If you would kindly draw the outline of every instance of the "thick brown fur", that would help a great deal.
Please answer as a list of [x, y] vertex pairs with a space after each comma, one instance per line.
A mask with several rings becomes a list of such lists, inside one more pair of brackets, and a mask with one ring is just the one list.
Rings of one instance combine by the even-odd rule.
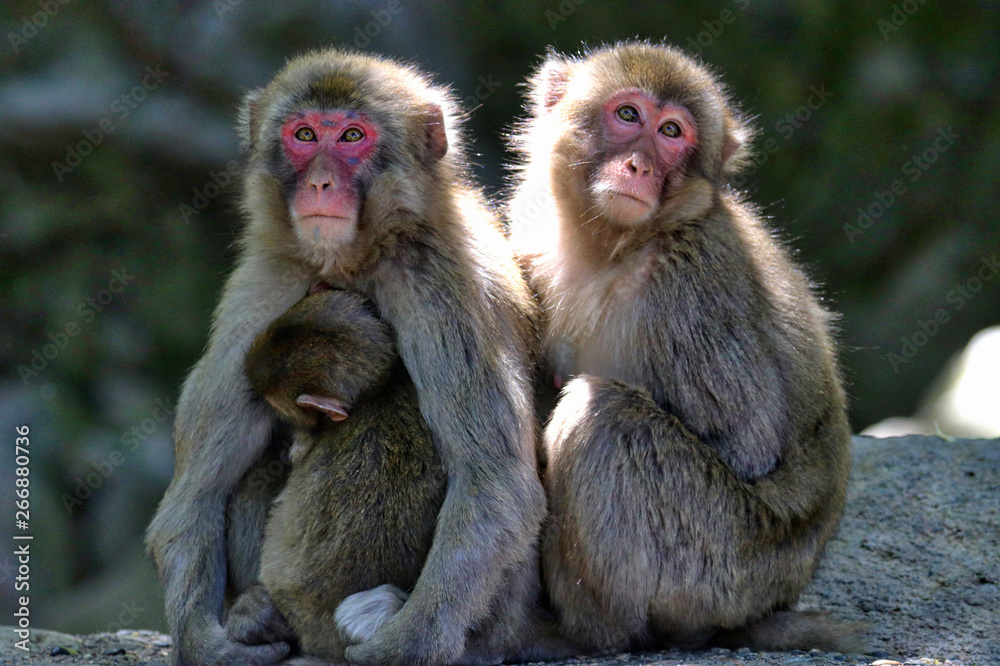
[[[415, 586], [432, 541], [437, 516], [445, 495], [447, 479], [429, 429], [419, 411], [416, 389], [396, 355], [389, 328], [375, 317], [361, 298], [348, 292], [324, 291], [307, 297], [278, 319], [254, 341], [247, 359], [247, 372], [254, 390], [297, 426], [292, 472], [271, 513], [262, 553], [261, 580], [275, 606], [292, 627], [304, 654], [342, 661], [344, 646], [336, 630], [335, 610], [347, 596], [387, 583], [407, 592]], [[335, 398], [349, 408], [347, 421], [336, 423], [321, 413], [295, 405], [296, 397], [305, 394]]]
[[[532, 115], [514, 141], [524, 160], [510, 207], [512, 239], [541, 302], [549, 382], [574, 377], [564, 388], [543, 436], [550, 517], [543, 536], [544, 577], [550, 598], [567, 636], [595, 652], [668, 645], [697, 647], [716, 637], [764, 648], [854, 647], [831, 623], [821, 632], [814, 616], [792, 613], [768, 616], [792, 607], [812, 575], [841, 514], [849, 472], [850, 435], [828, 314], [804, 277], [747, 202], [725, 184], [747, 158], [750, 132], [708, 69], [671, 47], [629, 42], [572, 58], [551, 53], [530, 82]], [[636, 90], [661, 104], [684, 107], [697, 127], [698, 145], [669, 176], [655, 208], [645, 220], [625, 225], [603, 214], [590, 189], [609, 156], [600, 109], [621, 90]]]
[[[266, 88], [249, 94], [240, 119], [245, 146], [243, 207], [247, 218], [239, 259], [217, 309], [208, 348], [184, 384], [175, 425], [176, 474], [149, 529], [148, 540], [166, 590], [166, 610], [175, 640], [175, 664], [267, 664], [281, 658], [289, 649], [282, 643], [251, 646], [233, 640], [222, 627], [225, 589], [236, 595], [255, 584], [268, 496], [243, 480], [250, 469], [260, 461], [277, 433], [275, 414], [264, 401], [255, 399], [242, 370], [250, 342], [319, 280], [364, 294], [395, 333], [398, 353], [415, 386], [420, 409], [448, 477], [448, 487], [424, 568], [406, 604], [367, 641], [348, 649], [347, 658], [358, 664], [446, 664], [463, 659], [468, 638], [494, 619], [498, 629], [489, 660], [495, 661], [520, 633], [536, 594], [538, 533], [545, 510], [544, 492], [538, 479], [532, 388], [533, 302], [496, 220], [469, 179], [450, 95], [411, 67], [354, 52], [326, 50], [293, 59]], [[291, 113], [343, 109], [365, 113], [381, 131], [377, 152], [355, 173], [359, 213], [349, 241], [338, 244], [298, 237], [293, 231], [288, 204], [296, 187], [296, 173], [280, 148], [279, 129]]]

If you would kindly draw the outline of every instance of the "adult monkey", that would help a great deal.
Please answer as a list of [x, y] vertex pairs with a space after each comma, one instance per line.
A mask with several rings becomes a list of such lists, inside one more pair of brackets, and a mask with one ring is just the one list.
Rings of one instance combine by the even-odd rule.
[[809, 614], [787, 612], [808, 582], [841, 514], [849, 471], [850, 436], [829, 321], [810, 286], [748, 204], [726, 184], [746, 160], [748, 131], [712, 74], [676, 49], [641, 42], [599, 49], [578, 60], [551, 53], [530, 82], [533, 114], [515, 141], [525, 160], [510, 208], [512, 239], [543, 305], [544, 344], [554, 384], [575, 376], [565, 387], [543, 435], [550, 514], [542, 544], [545, 583], [567, 637], [599, 652], [669, 644], [693, 647], [711, 641], [767, 647], [852, 647], [836, 628]]
[[427, 561], [409, 601], [367, 641], [347, 649], [348, 660], [361, 664], [451, 663], [462, 655], [467, 635], [486, 614], [517, 616], [537, 585], [537, 537], [546, 502], [537, 472], [530, 380], [533, 304], [495, 220], [470, 182], [448, 95], [415, 70], [384, 59], [330, 49], [293, 59], [266, 88], [248, 94], [240, 122], [245, 147], [243, 208], [247, 218], [239, 260], [223, 291], [207, 350], [184, 384], [175, 425], [176, 471], [147, 537], [166, 589], [166, 612], [175, 638], [175, 664], [270, 664], [287, 654], [286, 643], [251, 646], [233, 641], [222, 626], [225, 592], [235, 595], [257, 582], [262, 529], [270, 496], [245, 476], [268, 449], [276, 432], [274, 414], [263, 401], [254, 400], [243, 371], [248, 346], [261, 330], [306, 294], [317, 280], [365, 294], [394, 331], [399, 354], [416, 387], [420, 406], [448, 475], [448, 487]]
[[[376, 318], [361, 296], [346, 291], [318, 290], [287, 310], [254, 341], [247, 356], [247, 375], [254, 390], [295, 427], [292, 471], [271, 512], [262, 549], [260, 583], [241, 594], [227, 616], [227, 632], [244, 643], [266, 643], [295, 637], [304, 656], [295, 665], [341, 663], [345, 647], [367, 640], [384, 620], [400, 610], [421, 574], [447, 487], [447, 478], [430, 431], [419, 411], [416, 389], [398, 359], [389, 327]], [[488, 615], [471, 634], [460, 661], [464, 664], [497, 663], [506, 658], [532, 659], [572, 653], [568, 646], [560, 645], [549, 618], [531, 612], [513, 617], [500, 606], [501, 616]]]

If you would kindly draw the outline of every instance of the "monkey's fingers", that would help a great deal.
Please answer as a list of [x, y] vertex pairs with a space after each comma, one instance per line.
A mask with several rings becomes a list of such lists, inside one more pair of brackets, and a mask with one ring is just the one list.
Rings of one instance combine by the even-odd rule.
[[311, 285], [308, 291], [308, 295], [312, 295], [319, 292], [332, 289], [331, 285], [324, 281], [320, 281], [315, 283]]
[[347, 419], [349, 415], [346, 406], [341, 402], [333, 398], [303, 394], [298, 397], [296, 402], [300, 407], [316, 409], [324, 413], [332, 420], [336, 422], [343, 421]]

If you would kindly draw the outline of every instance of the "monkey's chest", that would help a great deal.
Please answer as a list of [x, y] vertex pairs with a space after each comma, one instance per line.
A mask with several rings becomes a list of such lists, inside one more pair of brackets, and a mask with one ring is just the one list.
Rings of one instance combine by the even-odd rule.
[[651, 307], [653, 290], [657, 288], [657, 276], [652, 262], [642, 261], [606, 273], [553, 284], [548, 292], [543, 294], [543, 305], [547, 313], [547, 324], [543, 335], [547, 359], [559, 384], [576, 374], [588, 374], [619, 379], [633, 383], [639, 380], [637, 371], [651, 362], [648, 356], [651, 349], [662, 347], [650, 336], [660, 336], [661, 314]]

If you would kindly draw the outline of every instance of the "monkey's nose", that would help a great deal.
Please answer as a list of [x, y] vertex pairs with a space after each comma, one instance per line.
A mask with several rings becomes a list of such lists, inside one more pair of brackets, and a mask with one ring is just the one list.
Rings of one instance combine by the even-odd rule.
[[652, 173], [652, 167], [648, 160], [643, 156], [635, 154], [628, 158], [627, 165], [632, 172], [642, 176]]
[[331, 173], [322, 173], [320, 174], [315, 174], [308, 179], [308, 185], [315, 189], [317, 193], [319, 193], [333, 186], [334, 180]]

